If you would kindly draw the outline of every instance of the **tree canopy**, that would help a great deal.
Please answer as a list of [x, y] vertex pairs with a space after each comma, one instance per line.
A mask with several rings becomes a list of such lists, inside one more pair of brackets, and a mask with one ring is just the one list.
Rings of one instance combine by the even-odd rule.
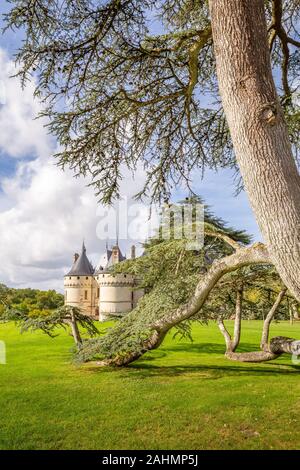
[[[148, 194], [157, 199], [168, 199], [173, 185], [183, 182], [189, 185], [192, 171], [198, 169], [224, 167], [237, 168], [230, 137], [218, 91], [210, 18], [207, 0], [173, 0], [10, 0], [12, 7], [6, 18], [7, 28], [25, 28], [25, 40], [17, 55], [23, 84], [34, 75], [36, 82], [36, 95], [44, 100], [44, 113], [50, 120], [49, 128], [62, 146], [57, 158], [60, 165], [72, 168], [76, 174], [90, 175], [99, 197], [105, 203], [118, 196], [122, 165], [134, 170], [141, 161], [147, 170], [147, 183], [138, 195]], [[280, 99], [284, 109], [295, 154], [299, 146], [299, 59], [300, 36], [298, 30], [300, 10], [298, 0], [265, 0], [265, 13], [269, 27], [269, 46]]]

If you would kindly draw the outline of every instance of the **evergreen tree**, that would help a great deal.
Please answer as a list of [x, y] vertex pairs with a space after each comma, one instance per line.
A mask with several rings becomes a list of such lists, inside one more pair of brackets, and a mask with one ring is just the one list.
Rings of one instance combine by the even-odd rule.
[[[194, 169], [225, 167], [238, 168], [253, 209], [273, 262], [290, 291], [300, 300], [300, 252], [299, 248], [300, 202], [299, 176], [295, 161], [299, 147], [299, 104], [296, 97], [299, 86], [299, 0], [108, 0], [99, 2], [92, 0], [10, 0], [12, 7], [6, 18], [7, 27], [25, 29], [25, 39], [17, 56], [23, 85], [34, 75], [37, 81], [36, 95], [44, 100], [44, 114], [50, 118], [50, 131], [58, 138], [62, 151], [56, 156], [62, 168], [69, 166], [78, 175], [91, 175], [98, 195], [102, 201], [109, 202], [118, 195], [122, 164], [133, 170], [141, 160], [147, 171], [146, 185], [139, 196], [150, 192], [154, 199], [168, 199], [174, 184], [189, 182]], [[153, 34], [150, 20], [154, 15], [161, 34]], [[281, 75], [281, 82], [272, 78], [272, 69]]]

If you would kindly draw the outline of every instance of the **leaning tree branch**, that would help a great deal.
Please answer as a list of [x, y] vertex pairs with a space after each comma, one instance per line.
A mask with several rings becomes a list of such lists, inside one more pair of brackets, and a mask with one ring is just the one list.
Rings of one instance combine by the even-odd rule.
[[204, 234], [209, 237], [217, 238], [224, 241], [227, 244], [232, 247], [235, 251], [240, 249], [241, 247], [241, 245], [223, 232], [219, 232], [211, 230], [205, 227], [204, 230]]
[[270, 258], [267, 249], [263, 243], [256, 243], [248, 247], [241, 247], [234, 253], [219, 260], [215, 260], [207, 273], [201, 277], [193, 295], [187, 304], [178, 308], [177, 310], [157, 321], [153, 323], [152, 328], [160, 332], [166, 331], [180, 322], [190, 317], [198, 312], [204, 304], [209, 294], [218, 281], [226, 274], [234, 271], [239, 268], [253, 264], [270, 264]]
[[224, 338], [226, 346], [226, 351], [230, 351], [231, 350], [231, 346], [232, 340], [231, 336], [224, 323], [224, 321], [222, 318], [218, 318], [217, 321], [218, 326]]
[[146, 339], [141, 339], [140, 347], [140, 351], [130, 351], [126, 354], [99, 362], [99, 365], [109, 365], [124, 366], [134, 361], [143, 355], [147, 351], [157, 348], [161, 343], [169, 330], [181, 322], [190, 318], [198, 312], [202, 308], [210, 293], [222, 276], [239, 268], [253, 264], [270, 264], [270, 258], [266, 247], [261, 243], [256, 243], [248, 247], [241, 247], [234, 253], [219, 260], [215, 260], [206, 274], [201, 275], [193, 295], [189, 301], [184, 305], [165, 315], [160, 319], [152, 323], [149, 327], [150, 333]]

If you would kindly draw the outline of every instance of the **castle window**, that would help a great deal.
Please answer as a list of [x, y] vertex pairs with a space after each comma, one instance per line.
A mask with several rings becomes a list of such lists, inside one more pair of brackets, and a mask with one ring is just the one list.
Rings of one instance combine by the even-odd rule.
[[98, 288], [97, 291], [97, 296], [99, 299], [100, 293], [100, 288]]
[[128, 277], [126, 276], [128, 275], [124, 274], [124, 278]]
[[86, 277], [86, 280], [88, 280], [88, 277]]
[[71, 276], [69, 278], [71, 281]]
[[87, 300], [88, 296], [88, 292], [89, 291], [85, 290], [84, 295], [85, 300]]
[[104, 278], [105, 276], [103, 273], [102, 277]]
[[78, 275], [77, 277], [78, 281], [80, 278]]

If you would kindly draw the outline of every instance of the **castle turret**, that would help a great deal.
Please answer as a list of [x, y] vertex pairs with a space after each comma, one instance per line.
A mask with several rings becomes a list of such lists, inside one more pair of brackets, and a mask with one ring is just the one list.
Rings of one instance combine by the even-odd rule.
[[136, 299], [135, 288], [136, 284], [134, 276], [132, 274], [122, 273], [114, 273], [112, 269], [114, 265], [126, 259], [123, 255], [118, 245], [116, 245], [110, 250], [106, 249], [106, 255], [102, 258], [107, 261], [104, 267], [100, 266], [96, 273], [96, 278], [100, 291], [99, 314], [99, 320], [104, 320], [110, 317], [118, 316], [132, 310], [136, 304]]
[[103, 273], [98, 272], [96, 277], [100, 291], [99, 314], [99, 320], [101, 321], [114, 316], [118, 316], [121, 314], [131, 311], [134, 307], [134, 276], [130, 274], [116, 273], [116, 274], [106, 271], [101, 272]]
[[98, 312], [99, 291], [98, 286], [94, 278], [94, 269], [88, 258], [87, 258], [85, 246], [83, 242], [81, 254], [75, 253], [71, 270], [64, 276], [65, 301], [65, 305], [75, 306], [82, 309], [87, 314], [93, 317], [97, 316]]

